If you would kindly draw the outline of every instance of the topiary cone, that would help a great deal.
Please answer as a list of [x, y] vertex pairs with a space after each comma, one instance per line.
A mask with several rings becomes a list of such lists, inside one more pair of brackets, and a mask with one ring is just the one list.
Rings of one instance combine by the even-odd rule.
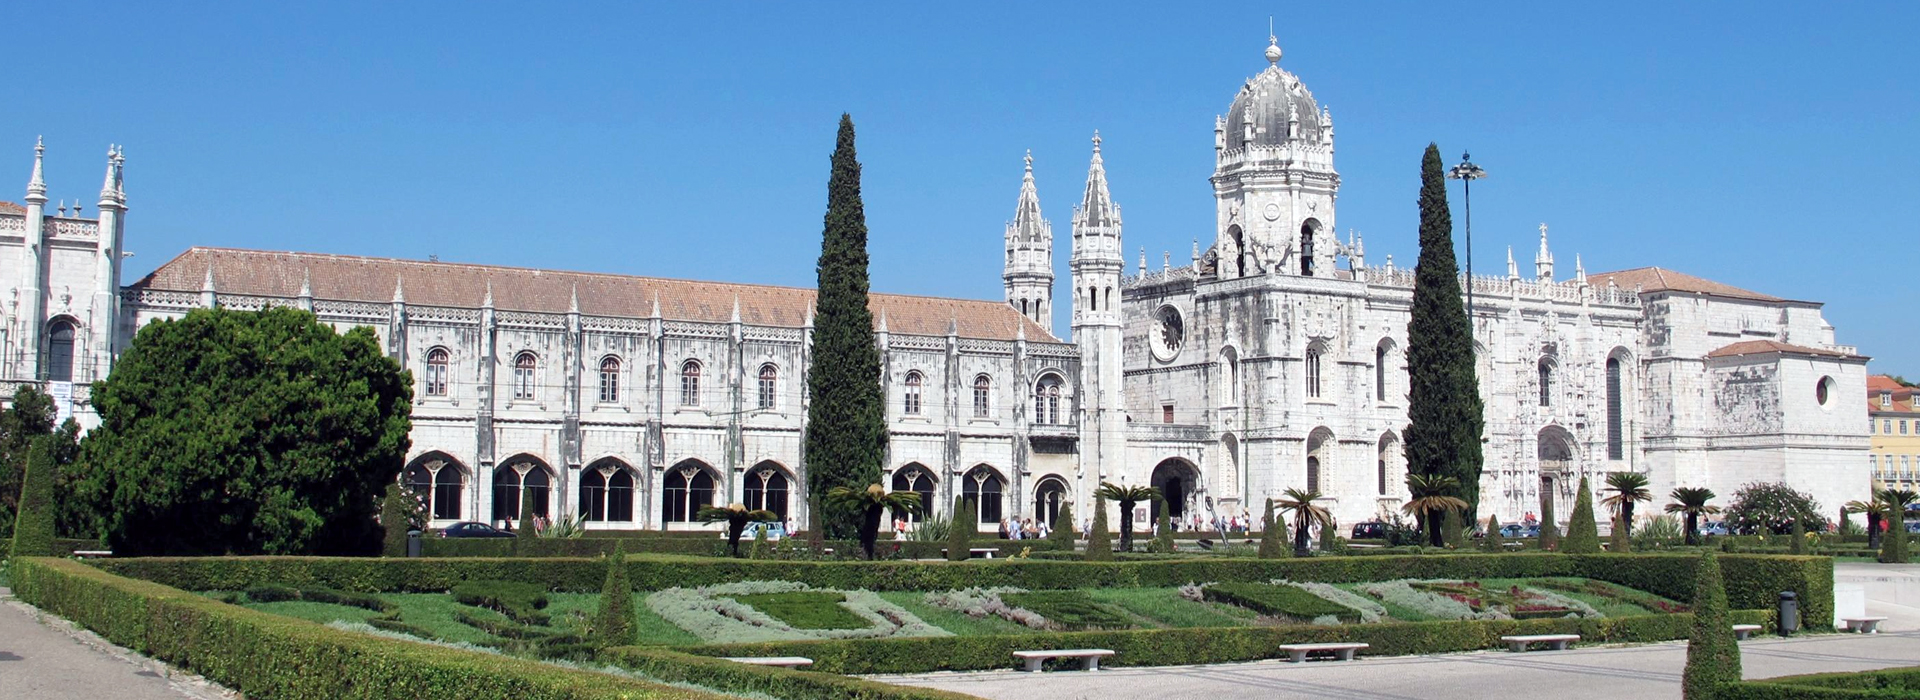
[[1742, 676], [1740, 651], [1732, 629], [1720, 567], [1714, 554], [1709, 550], [1703, 554], [1695, 574], [1695, 593], [1692, 610], [1694, 616], [1683, 677], [1683, 697], [1689, 700], [1703, 700], [1714, 697], [1721, 684], [1739, 681]]
[[1574, 510], [1570, 519], [1567, 536], [1561, 541], [1561, 551], [1571, 554], [1592, 554], [1600, 552], [1600, 543], [1594, 513], [1592, 494], [1588, 480], [1584, 475], [1581, 480]]
[[623, 646], [631, 643], [633, 635], [633, 620], [632, 589], [624, 562], [624, 542], [617, 540], [614, 550], [608, 561], [608, 566], [599, 607], [594, 623], [596, 640], [603, 647]]
[[1113, 559], [1113, 546], [1107, 523], [1107, 506], [1104, 498], [1096, 497], [1095, 504], [1095, 513], [1087, 537], [1087, 543], [1084, 558], [1088, 561], [1109, 561]]

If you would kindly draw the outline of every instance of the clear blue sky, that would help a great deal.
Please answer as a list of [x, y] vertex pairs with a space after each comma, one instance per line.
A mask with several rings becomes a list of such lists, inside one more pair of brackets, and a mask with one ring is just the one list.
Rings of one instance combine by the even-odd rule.
[[1101, 130], [1114, 195], [1124, 209], [1129, 264], [1143, 245], [1153, 262], [1211, 236], [1212, 125], [1243, 79], [1261, 70], [1270, 13], [1291, 68], [1335, 115], [1341, 228], [1363, 231], [1371, 260], [1414, 261], [1418, 156], [1434, 140], [1451, 159], [1468, 149], [1493, 175], [1475, 190], [1475, 271], [1502, 273], [1508, 244], [1527, 268], [1540, 222], [1549, 222], [1564, 276], [1578, 251], [1590, 272], [1658, 265], [1785, 297], [1824, 301], [1840, 340], [1876, 357], [1874, 370], [1920, 376], [1912, 313], [1920, 298], [1913, 270], [1920, 192], [1920, 4], [1609, 3], [1592, 15], [1547, 3], [1291, 3], [1249, 4], [894, 3], [820, 10], [812, 4], [579, 5], [390, 3], [298, 9], [267, 2], [229, 5], [46, 3], [21, 16], [0, 51], [15, 86], [0, 126], [0, 199], [21, 199], [35, 134], [47, 136], [52, 198], [82, 198], [92, 212], [108, 142], [127, 145], [129, 282], [192, 244], [317, 251], [811, 286], [836, 117], [848, 110], [858, 125], [876, 290], [998, 299], [1002, 228], [1013, 212], [1024, 149], [1033, 149], [1043, 209], [1055, 225], [1061, 289], [1065, 287], [1070, 211], [1084, 183], [1091, 131]]

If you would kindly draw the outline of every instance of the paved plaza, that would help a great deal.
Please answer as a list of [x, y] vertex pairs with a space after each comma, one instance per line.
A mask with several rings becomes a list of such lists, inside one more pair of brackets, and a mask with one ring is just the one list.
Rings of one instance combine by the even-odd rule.
[[12, 600], [6, 588], [0, 590], [0, 636], [0, 698], [46, 700], [174, 700], [217, 697], [204, 686], [189, 682], [175, 683], [151, 668], [159, 665], [131, 660], [80, 641], [68, 632], [37, 620], [34, 611]]

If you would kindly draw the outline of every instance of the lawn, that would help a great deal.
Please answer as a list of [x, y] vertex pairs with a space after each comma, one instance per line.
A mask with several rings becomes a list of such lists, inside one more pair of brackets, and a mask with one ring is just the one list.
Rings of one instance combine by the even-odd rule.
[[1197, 602], [1181, 597], [1177, 588], [1113, 588], [1089, 590], [1088, 594], [1094, 601], [1115, 605], [1158, 626], [1181, 628], [1190, 627], [1226, 627], [1251, 625], [1255, 623], [1258, 613], [1238, 607], [1207, 602]]
[[823, 630], [871, 628], [874, 623], [850, 611], [843, 605], [845, 594], [833, 591], [792, 591], [788, 592], [731, 596], [733, 599], [798, 629]]
[[926, 593], [909, 591], [879, 592], [881, 598], [905, 609], [928, 623], [959, 636], [981, 636], [1023, 634], [1035, 634], [1039, 631], [997, 616], [976, 618], [964, 613], [932, 605], [925, 602]]

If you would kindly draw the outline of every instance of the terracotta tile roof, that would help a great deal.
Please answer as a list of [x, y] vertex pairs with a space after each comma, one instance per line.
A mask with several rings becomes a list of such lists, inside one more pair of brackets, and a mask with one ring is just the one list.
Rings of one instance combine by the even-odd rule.
[[26, 210], [25, 206], [9, 201], [0, 201], [0, 213], [9, 214], [24, 214]]
[[1733, 343], [1709, 352], [1706, 357], [1712, 358], [1771, 353], [1781, 353], [1811, 355], [1824, 357], [1845, 358], [1856, 358], [1860, 356], [1834, 350], [1808, 347], [1770, 340], [1755, 340]]
[[1609, 281], [1621, 289], [1630, 290], [1637, 285], [1645, 292], [1669, 291], [1695, 293], [1738, 299], [1761, 301], [1785, 301], [1784, 299], [1739, 288], [1698, 277], [1658, 267], [1646, 267], [1634, 269], [1588, 275], [1589, 283], [1598, 286], [1607, 286]]
[[[1905, 386], [1885, 375], [1869, 375], [1867, 383], [1867, 404], [1870, 414], [1920, 414], [1920, 407], [1916, 407], [1914, 399], [1916, 394], [1920, 394], [1920, 388]], [[1891, 394], [1891, 404], [1883, 407], [1880, 402], [1880, 395], [1883, 391]]]
[[[218, 293], [296, 298], [307, 280], [316, 299], [390, 303], [398, 280], [408, 304], [465, 308], [479, 308], [490, 286], [496, 308], [503, 310], [567, 313], [576, 288], [582, 314], [634, 318], [650, 318], [656, 298], [665, 320], [730, 322], [737, 299], [741, 321], [751, 325], [801, 328], [813, 303], [813, 289], [492, 266], [324, 254], [193, 247], [129, 286], [136, 289], [200, 292], [210, 266]], [[1025, 338], [1038, 342], [1058, 342], [1045, 327], [1023, 316], [1003, 302], [874, 293], [870, 301], [878, 323], [883, 312], [890, 332], [944, 337], [951, 322], [957, 324], [959, 337], [1014, 341], [1024, 326]]]

